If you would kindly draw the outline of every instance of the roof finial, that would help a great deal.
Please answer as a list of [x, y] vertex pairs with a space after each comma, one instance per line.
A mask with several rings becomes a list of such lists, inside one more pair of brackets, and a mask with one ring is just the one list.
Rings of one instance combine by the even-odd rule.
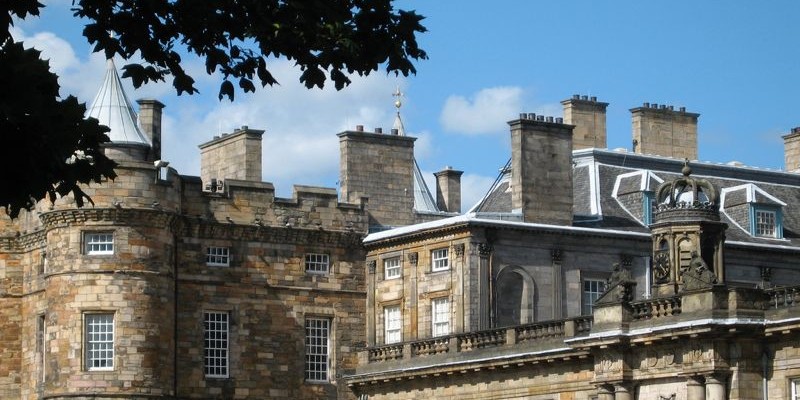
[[402, 105], [401, 98], [403, 94], [400, 90], [399, 86], [397, 86], [396, 91], [392, 94], [396, 99], [394, 104], [397, 109], [398, 109], [398, 113]]
[[684, 163], [684, 165], [681, 171], [684, 176], [688, 177], [692, 172], [691, 168], [689, 166], [689, 159], [687, 158], [685, 158]]

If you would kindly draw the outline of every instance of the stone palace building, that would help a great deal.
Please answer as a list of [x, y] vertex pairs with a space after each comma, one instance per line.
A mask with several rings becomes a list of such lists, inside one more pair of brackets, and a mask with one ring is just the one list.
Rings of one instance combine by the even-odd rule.
[[161, 102], [139, 99], [138, 117], [124, 93], [115, 68], [109, 63], [106, 79], [88, 113], [111, 128], [106, 153], [119, 163], [116, 180], [84, 188], [95, 203], [78, 209], [70, 197], [42, 203], [16, 220], [0, 219], [0, 399], [393, 399], [676, 400], [799, 399], [800, 395], [800, 179], [800, 128], [785, 136], [786, 172], [697, 161], [697, 114], [654, 103], [632, 109], [634, 151], [606, 149], [606, 103], [578, 95], [564, 101], [564, 118], [523, 114], [510, 122], [511, 158], [483, 199], [461, 214], [460, 171], [448, 167], [436, 174], [435, 197], [427, 188], [414, 158], [414, 138], [405, 135], [399, 115], [391, 132], [355, 130], [340, 133], [340, 189], [294, 186], [292, 198], [276, 197], [273, 185], [261, 179], [261, 131], [246, 126], [201, 144], [201, 177], [181, 175], [161, 159]]

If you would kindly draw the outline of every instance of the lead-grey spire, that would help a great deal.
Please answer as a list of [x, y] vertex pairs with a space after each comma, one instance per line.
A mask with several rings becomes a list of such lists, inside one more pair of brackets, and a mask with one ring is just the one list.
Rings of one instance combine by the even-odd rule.
[[136, 114], [124, 91], [113, 60], [109, 59], [107, 63], [107, 70], [103, 83], [91, 105], [86, 112], [86, 116], [96, 118], [100, 123], [110, 128], [109, 136], [111, 143], [122, 144], [139, 144], [148, 146], [152, 145], [138, 126]]

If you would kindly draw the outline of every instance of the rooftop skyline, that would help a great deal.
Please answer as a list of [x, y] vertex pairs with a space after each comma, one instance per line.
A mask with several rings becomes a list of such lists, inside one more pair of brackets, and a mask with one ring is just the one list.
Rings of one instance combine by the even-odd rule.
[[[206, 76], [201, 60], [188, 56], [185, 63], [198, 81], [199, 95], [177, 97], [169, 84], [152, 84], [136, 91], [125, 81], [129, 99], [156, 98], [165, 103], [163, 157], [182, 174], [199, 175], [199, 144], [244, 125], [265, 130], [263, 179], [274, 183], [279, 196], [290, 196], [293, 184], [336, 187], [338, 179], [338, 132], [357, 126], [391, 128], [395, 114], [395, 89], [403, 92], [401, 112], [407, 135], [417, 137], [416, 158], [431, 187], [434, 173], [448, 165], [464, 171], [462, 209], [467, 210], [485, 193], [510, 155], [507, 122], [523, 112], [562, 116], [560, 101], [576, 94], [594, 96], [608, 104], [608, 148], [631, 148], [631, 122], [629, 110], [646, 102], [673, 105], [700, 114], [698, 129], [699, 160], [724, 163], [735, 160], [754, 167], [783, 169], [783, 136], [800, 123], [793, 100], [800, 66], [792, 27], [800, 11], [799, 3], [781, 0], [762, 7], [745, 1], [695, 3], [684, 1], [640, 4], [631, 0], [609, 4], [586, 1], [562, 2], [502, 1], [487, 9], [485, 2], [467, 1], [458, 3], [407, 0], [395, 2], [397, 8], [414, 9], [427, 17], [422, 23], [430, 30], [418, 38], [431, 59], [417, 63], [418, 75], [399, 79], [378, 71], [338, 93], [335, 89], [309, 90], [297, 81], [299, 73], [287, 60], [272, 61], [273, 73], [281, 85], [246, 95], [238, 93], [235, 102], [217, 101], [218, 76]], [[42, 50], [61, 79], [62, 95], [73, 94], [88, 106], [102, 83], [106, 64], [101, 54], [93, 54], [81, 33], [82, 23], [71, 15], [69, 0], [50, 1], [40, 17], [18, 22], [13, 35]], [[116, 60], [118, 68], [126, 62]]]

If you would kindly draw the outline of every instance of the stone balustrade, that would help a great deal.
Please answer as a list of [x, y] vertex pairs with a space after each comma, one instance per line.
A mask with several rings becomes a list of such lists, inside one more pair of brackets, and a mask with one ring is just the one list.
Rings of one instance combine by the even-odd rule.
[[782, 287], [766, 289], [765, 292], [769, 297], [769, 301], [766, 305], [765, 309], [775, 309], [792, 307], [800, 303], [800, 286], [795, 286], [791, 287]]
[[590, 332], [592, 324], [592, 316], [584, 316], [563, 320], [554, 320], [494, 329], [456, 334], [421, 340], [372, 347], [366, 350], [368, 363], [374, 363], [439, 355], [471, 352], [483, 349], [497, 348], [526, 342], [532, 344], [553, 339], [558, 339], [586, 335]]
[[666, 317], [680, 314], [682, 300], [680, 296], [672, 296], [674, 297], [657, 298], [634, 302], [631, 303], [633, 320], [642, 320]]

